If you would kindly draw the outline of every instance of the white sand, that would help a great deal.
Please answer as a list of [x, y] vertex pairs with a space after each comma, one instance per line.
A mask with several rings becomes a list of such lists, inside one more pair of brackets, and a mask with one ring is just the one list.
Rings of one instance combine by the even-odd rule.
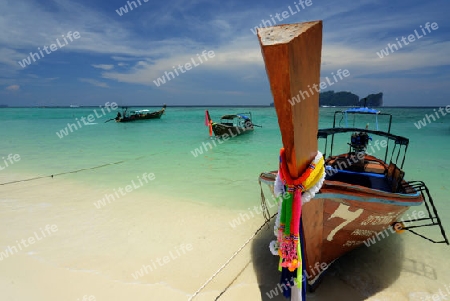
[[[164, 196], [149, 195], [147, 191], [134, 191], [99, 210], [92, 203], [103, 197], [105, 191], [99, 188], [86, 188], [64, 176], [0, 186], [0, 252], [11, 246], [17, 246], [16, 241], [30, 237], [47, 225], [57, 225], [58, 231], [0, 261], [0, 300], [23, 300], [44, 301], [83, 300], [83, 296], [94, 296], [96, 300], [186, 300], [198, 289], [233, 255], [264, 221], [261, 215], [255, 216], [233, 230], [229, 223], [243, 212], [208, 206], [190, 199], [171, 200]], [[422, 239], [403, 236], [386, 239], [369, 248], [362, 248], [339, 261], [332, 267], [315, 293], [307, 295], [310, 300], [418, 300], [425, 295], [435, 293], [446, 284], [450, 286], [450, 264], [441, 256], [449, 252], [445, 247], [426, 244]], [[214, 300], [221, 294], [220, 300], [269, 300], [266, 294], [278, 285], [277, 258], [269, 254], [268, 243], [272, 238], [272, 227], [266, 228], [239, 253], [222, 272], [197, 295], [193, 300]], [[132, 275], [144, 265], [151, 265], [154, 269], [135, 280]], [[426, 258], [419, 253], [424, 245], [430, 250]], [[271, 300], [285, 300], [282, 296]]]

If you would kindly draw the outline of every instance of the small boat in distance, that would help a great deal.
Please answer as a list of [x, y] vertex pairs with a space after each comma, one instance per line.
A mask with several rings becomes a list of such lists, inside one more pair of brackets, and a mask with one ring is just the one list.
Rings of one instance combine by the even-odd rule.
[[146, 109], [142, 110], [131, 111], [129, 115], [127, 111], [128, 107], [122, 108], [122, 115], [119, 111], [114, 119], [117, 122], [129, 122], [141, 120], [154, 119], [160, 119], [162, 115], [163, 115], [165, 111], [166, 105], [164, 104], [162, 109], [158, 111], [150, 112], [150, 111]]
[[219, 123], [213, 122], [209, 114], [208, 110], [206, 110], [205, 115], [205, 125], [209, 127], [211, 137], [213, 132], [216, 137], [232, 137], [253, 131], [255, 125], [252, 122], [252, 117], [251, 112], [242, 113], [230, 115], [226, 115], [222, 116]]

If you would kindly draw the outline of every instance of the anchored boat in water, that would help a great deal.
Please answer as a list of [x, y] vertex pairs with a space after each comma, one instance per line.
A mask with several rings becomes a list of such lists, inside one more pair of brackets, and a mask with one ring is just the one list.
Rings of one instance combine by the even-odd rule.
[[[259, 181], [268, 184], [280, 202], [275, 228], [276, 240], [271, 243], [270, 248], [273, 254], [280, 256], [281, 283], [286, 286], [282, 294], [295, 300], [305, 299], [305, 287], [309, 284], [311, 289], [317, 283], [321, 275], [333, 261], [382, 232], [391, 229], [397, 232], [408, 231], [434, 243], [449, 243], [428, 189], [422, 181], [406, 181], [403, 169], [409, 139], [391, 133], [392, 116], [367, 108], [357, 108], [335, 112], [332, 128], [318, 130], [319, 93], [311, 93], [300, 103], [291, 106], [288, 100], [318, 84], [320, 80], [322, 21], [297, 24], [283, 25], [258, 29], [258, 34], [274, 101], [283, 144], [280, 154], [279, 171], [260, 174]], [[416, 228], [437, 226], [443, 239], [436, 240], [419, 233]], [[354, 118], [349, 125], [349, 117], [375, 117], [375, 129], [369, 129], [369, 125], [357, 126]], [[401, 220], [402, 216], [410, 207], [425, 209], [407, 220]], [[378, 118], [387, 118], [387, 130], [379, 131]], [[319, 150], [318, 139], [324, 142], [324, 155]], [[263, 193], [263, 208], [267, 208]], [[293, 286], [289, 279], [295, 279]], [[340, 118], [338, 125], [335, 118]]]
[[142, 110], [133, 111], [128, 114], [127, 110], [129, 109], [125, 107], [122, 111], [122, 113], [118, 112], [116, 118], [113, 119], [117, 122], [129, 122], [141, 120], [154, 119], [160, 119], [163, 114], [164, 114], [166, 107], [165, 103], [162, 109], [158, 111], [152, 112], [146, 109]]
[[213, 122], [209, 114], [208, 110], [206, 110], [205, 115], [205, 125], [209, 127], [210, 131], [210, 135], [211, 137], [213, 132], [216, 137], [232, 137], [246, 133], [252, 132], [255, 126], [252, 122], [252, 116], [251, 112], [242, 113], [230, 115], [226, 115], [222, 116], [219, 123]]

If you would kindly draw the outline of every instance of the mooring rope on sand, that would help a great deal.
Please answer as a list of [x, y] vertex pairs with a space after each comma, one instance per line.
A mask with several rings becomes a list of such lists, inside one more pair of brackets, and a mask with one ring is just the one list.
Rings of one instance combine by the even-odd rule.
[[[265, 221], [245, 243], [236, 251], [233, 254], [213, 275], [188, 299], [190, 301], [202, 291], [219, 273], [237, 256], [250, 241], [254, 238], [271, 219], [277, 215], [277, 212], [270, 217], [270, 219]], [[220, 294], [216, 299], [216, 300], [230, 287], [228, 286], [225, 290], [220, 293]]]
[[43, 178], [47, 178], [51, 177], [52, 178], [56, 176], [65, 175], [63, 174], [77, 173], [81, 171], [90, 170], [96, 169], [112, 165], [120, 164], [126, 162], [124, 161], [117, 161], [119, 162], [109, 163], [105, 164], [88, 168], [84, 168], [72, 171], [65, 172], [49, 175], [51, 176], [41, 176], [27, 179], [12, 181], [10, 182], [0, 183], [0, 185], [5, 185], [23, 182], [41, 179]]
[[249, 260], [247, 263], [235, 277], [222, 291], [215, 299], [215, 301], [216, 301], [229, 289], [238, 278], [245, 270], [252, 261], [253, 260]]

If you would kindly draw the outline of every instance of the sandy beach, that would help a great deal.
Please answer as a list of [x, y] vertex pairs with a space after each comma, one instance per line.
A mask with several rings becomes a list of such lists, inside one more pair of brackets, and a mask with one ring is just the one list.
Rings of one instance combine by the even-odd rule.
[[[245, 243], [264, 222], [262, 215], [257, 215], [232, 228], [230, 222], [248, 212], [208, 206], [190, 199], [169, 199], [162, 195], [148, 195], [146, 191], [135, 191], [100, 208], [95, 207], [93, 196], [102, 196], [104, 189], [88, 189], [64, 176], [3, 185], [0, 194], [0, 222], [3, 230], [0, 241], [3, 250], [13, 250], [0, 263], [0, 289], [4, 300], [34, 300], [38, 301], [75, 300], [140, 300], [187, 300], [211, 278], [230, 258], [234, 257], [192, 300], [286, 300], [269, 292], [278, 289], [277, 257], [270, 254], [268, 244], [273, 238], [273, 224], [266, 226], [243, 248]], [[448, 276], [449, 263], [439, 259], [440, 245], [428, 249], [437, 256], [424, 258], [420, 254], [422, 242], [419, 238], [401, 236], [387, 238], [368, 248], [363, 247], [343, 257], [332, 265], [316, 292], [307, 296], [312, 300], [420, 300], [424, 297], [436, 293], [450, 283]], [[41, 231], [46, 231], [46, 225], [57, 225], [57, 231], [42, 237]], [[25, 247], [20, 241], [37, 235], [41, 239]], [[152, 210], [141, 210], [149, 201], [152, 205]]]

